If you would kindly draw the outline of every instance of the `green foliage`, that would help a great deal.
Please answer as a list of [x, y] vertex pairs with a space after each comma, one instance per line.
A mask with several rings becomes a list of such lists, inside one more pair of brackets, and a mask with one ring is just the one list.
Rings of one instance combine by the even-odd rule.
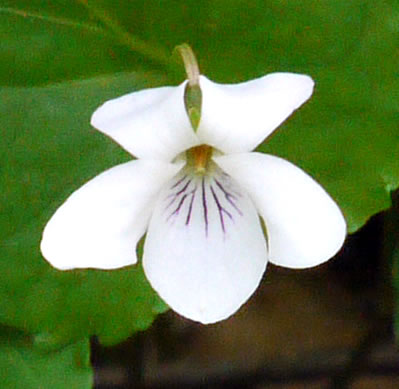
[[114, 271], [83, 271], [61, 272], [52, 269], [42, 258], [39, 251], [41, 232], [47, 220], [65, 198], [87, 180], [105, 169], [129, 158], [120, 148], [89, 128], [89, 117], [94, 107], [114, 93], [115, 88], [126, 91], [139, 82], [138, 76], [120, 75], [90, 81], [70, 82], [39, 88], [3, 88], [0, 98], [2, 102], [0, 119], [2, 128], [7, 128], [5, 143], [1, 147], [2, 164], [1, 187], [6, 189], [1, 194], [2, 211], [0, 222], [0, 228], [3, 233], [0, 263], [0, 318], [4, 323], [37, 333], [52, 334], [41, 338], [53, 343], [63, 344], [83, 336], [98, 334], [104, 343], [115, 343], [137, 330], [146, 328], [157, 313], [165, 308], [147, 283], [140, 266]]
[[91, 386], [93, 379], [89, 361], [89, 345], [87, 341], [80, 341], [55, 351], [44, 351], [37, 348], [33, 347], [28, 337], [22, 333], [6, 327], [2, 327], [0, 333], [0, 380], [2, 389], [13, 389], [17, 388], [32, 389], [46, 389], [51, 388], [64, 389], [84, 389]]
[[[70, 362], [71, 354], [83, 349], [81, 345], [64, 346], [96, 333], [105, 344], [119, 342], [135, 331], [147, 328], [155, 316], [166, 308], [147, 283], [140, 266], [113, 271], [88, 270], [60, 272], [53, 269], [40, 257], [39, 246], [41, 232], [49, 217], [68, 195], [89, 179], [107, 168], [130, 158], [121, 148], [89, 126], [91, 112], [105, 100], [136, 89], [177, 82], [185, 76], [176, 77], [176, 65], [165, 54], [184, 41], [192, 45], [204, 74], [218, 82], [235, 82], [249, 79], [274, 71], [288, 71], [309, 74], [316, 80], [316, 89], [312, 100], [278, 131], [260, 150], [282, 156], [298, 164], [323, 184], [343, 209], [351, 232], [360, 228], [370, 216], [390, 206], [390, 192], [399, 186], [398, 71], [399, 5], [392, 1], [356, 0], [349, 2], [306, 0], [300, 2], [278, 1], [211, 0], [167, 1], [60, 0], [44, 2], [40, 0], [2, 0], [0, 6], [0, 135], [0, 320], [5, 324], [23, 329], [35, 335], [35, 349], [5, 343], [1, 352], [0, 365], [10, 366], [11, 357], [39, 367], [46, 363], [54, 363], [54, 373]], [[79, 371], [73, 370], [70, 375], [76, 375], [76, 387], [85, 387]], [[19, 365], [14, 365], [1, 372], [13, 371]], [[55, 382], [51, 387], [62, 388], [61, 384]], [[40, 354], [37, 349], [51, 354]], [[30, 387], [22, 382], [19, 387]]]
[[2, 39], [0, 47], [0, 85], [12, 85], [21, 86], [47, 84], [67, 80], [86, 78], [106, 73], [111, 73], [146, 67], [149, 61], [142, 56], [138, 58], [128, 49], [122, 46], [114, 34], [90, 16], [86, 8], [77, 1], [62, 0], [44, 2], [40, 0], [1, 0], [0, 5], [0, 35]]

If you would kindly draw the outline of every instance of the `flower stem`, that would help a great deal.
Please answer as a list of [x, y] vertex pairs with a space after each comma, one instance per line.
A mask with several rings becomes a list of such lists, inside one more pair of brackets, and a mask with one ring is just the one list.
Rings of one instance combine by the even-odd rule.
[[199, 79], [200, 73], [198, 63], [194, 54], [191, 48], [188, 44], [184, 43], [183, 44], [176, 46], [175, 50], [179, 53], [183, 61], [188, 80], [190, 87], [199, 86]]

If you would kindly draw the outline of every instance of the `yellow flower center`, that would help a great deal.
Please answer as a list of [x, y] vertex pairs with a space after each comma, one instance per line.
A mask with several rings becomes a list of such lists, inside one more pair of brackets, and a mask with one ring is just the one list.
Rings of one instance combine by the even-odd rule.
[[201, 146], [196, 146], [186, 151], [187, 161], [188, 165], [194, 168], [195, 173], [202, 174], [206, 173], [209, 167], [209, 164], [213, 151], [212, 147], [207, 145], [199, 145]]

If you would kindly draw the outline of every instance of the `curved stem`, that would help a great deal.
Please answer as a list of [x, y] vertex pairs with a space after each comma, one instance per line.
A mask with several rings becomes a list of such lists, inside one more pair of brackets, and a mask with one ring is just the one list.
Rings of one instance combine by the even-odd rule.
[[191, 48], [188, 44], [184, 43], [183, 44], [176, 46], [175, 50], [179, 53], [183, 61], [185, 69], [187, 75], [188, 83], [190, 87], [199, 86], [199, 79], [200, 73], [198, 63], [194, 54]]

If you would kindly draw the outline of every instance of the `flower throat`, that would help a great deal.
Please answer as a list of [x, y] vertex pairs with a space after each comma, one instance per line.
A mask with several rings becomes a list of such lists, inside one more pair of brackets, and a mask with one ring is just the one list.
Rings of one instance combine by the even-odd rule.
[[213, 165], [211, 159], [213, 152], [212, 147], [207, 145], [200, 145], [189, 149], [186, 151], [187, 165], [189, 168], [193, 169], [196, 174], [202, 175], [206, 174]]

